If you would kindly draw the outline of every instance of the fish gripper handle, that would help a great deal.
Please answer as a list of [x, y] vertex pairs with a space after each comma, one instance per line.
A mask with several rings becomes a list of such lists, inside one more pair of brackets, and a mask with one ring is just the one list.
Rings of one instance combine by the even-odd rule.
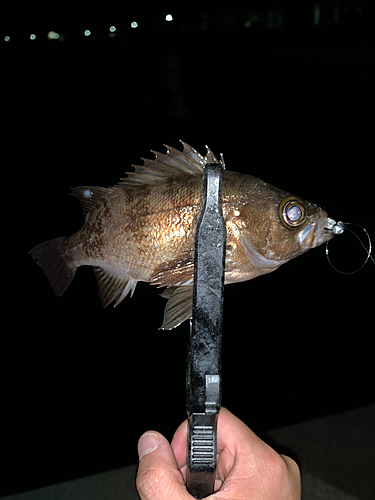
[[190, 494], [196, 498], [201, 499], [213, 493], [217, 461], [217, 426], [218, 416], [221, 406], [221, 346], [226, 234], [226, 229], [222, 211], [222, 167], [219, 163], [205, 165], [203, 181], [203, 201], [195, 236], [193, 306], [193, 313], [190, 325], [190, 335], [187, 353], [186, 400], [188, 418], [187, 488]]

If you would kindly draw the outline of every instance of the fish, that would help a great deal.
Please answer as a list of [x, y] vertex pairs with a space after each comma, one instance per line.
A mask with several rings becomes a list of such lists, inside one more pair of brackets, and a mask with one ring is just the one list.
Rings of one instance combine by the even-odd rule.
[[222, 210], [227, 232], [224, 285], [251, 280], [274, 271], [292, 259], [334, 238], [334, 222], [323, 208], [287, 191], [281, 190], [258, 178], [226, 169], [223, 154], [219, 161], [207, 145], [205, 156], [181, 140], [182, 150], [165, 145], [166, 153], [152, 151], [154, 159], [142, 158], [144, 164], [136, 166], [113, 187], [80, 186], [72, 189], [71, 194], [78, 198], [83, 212], [84, 221], [82, 227], [71, 236], [55, 238], [34, 246], [29, 253], [43, 269], [56, 295], [60, 296], [68, 289], [78, 267], [87, 265], [93, 267], [102, 304], [105, 308], [110, 304], [119, 305], [127, 295], [133, 296], [137, 283], [141, 281], [165, 288], [161, 295], [167, 299], [161, 329], [171, 330], [192, 316], [195, 232], [203, 198], [203, 170], [208, 163], [219, 163], [223, 169], [222, 186]]

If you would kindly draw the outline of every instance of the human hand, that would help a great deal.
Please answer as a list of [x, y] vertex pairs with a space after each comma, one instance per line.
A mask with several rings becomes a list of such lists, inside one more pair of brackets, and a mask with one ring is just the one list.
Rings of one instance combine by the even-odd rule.
[[[215, 493], [206, 498], [216, 500], [301, 500], [300, 474], [298, 466], [291, 458], [279, 454], [254, 434], [245, 424], [226, 409], [222, 408], [218, 416], [217, 449], [218, 456], [215, 485]], [[138, 442], [138, 451], [140, 459], [136, 482], [141, 500], [192, 500], [193, 498], [186, 489], [187, 420], [179, 426], [170, 445], [166, 438], [156, 431], [150, 431], [143, 434]]]

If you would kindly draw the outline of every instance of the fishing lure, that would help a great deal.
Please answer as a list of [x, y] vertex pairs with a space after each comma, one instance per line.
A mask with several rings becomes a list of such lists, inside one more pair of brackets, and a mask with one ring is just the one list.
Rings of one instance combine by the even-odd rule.
[[[351, 271], [342, 271], [332, 264], [329, 254], [329, 245], [330, 241], [326, 241], [326, 253], [327, 259], [330, 265], [339, 273], [348, 275], [353, 274], [361, 270], [365, 266], [369, 259], [375, 264], [375, 261], [371, 254], [372, 248], [371, 239], [366, 229], [360, 225], [355, 223], [345, 223], [341, 221], [337, 222], [333, 219], [328, 217], [325, 225], [325, 229], [331, 230], [334, 235], [341, 235], [345, 230], [349, 232], [355, 236], [367, 254], [367, 256], [363, 263], [357, 268]], [[360, 228], [364, 232], [367, 237], [368, 241], [368, 247], [364, 244], [360, 238], [354, 231], [349, 228], [349, 226], [355, 226]]]

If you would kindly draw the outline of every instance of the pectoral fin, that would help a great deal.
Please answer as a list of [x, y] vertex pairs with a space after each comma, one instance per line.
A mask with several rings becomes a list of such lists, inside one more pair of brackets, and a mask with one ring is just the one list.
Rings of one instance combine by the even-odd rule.
[[186, 285], [188, 286], [171, 287], [166, 289], [161, 295], [165, 297], [170, 297], [165, 307], [163, 324], [159, 329], [169, 330], [173, 329], [192, 316], [193, 290], [193, 285]]
[[156, 267], [149, 278], [149, 283], [169, 287], [192, 283], [194, 274], [194, 262], [193, 251], [187, 252], [173, 260], [162, 263]]

